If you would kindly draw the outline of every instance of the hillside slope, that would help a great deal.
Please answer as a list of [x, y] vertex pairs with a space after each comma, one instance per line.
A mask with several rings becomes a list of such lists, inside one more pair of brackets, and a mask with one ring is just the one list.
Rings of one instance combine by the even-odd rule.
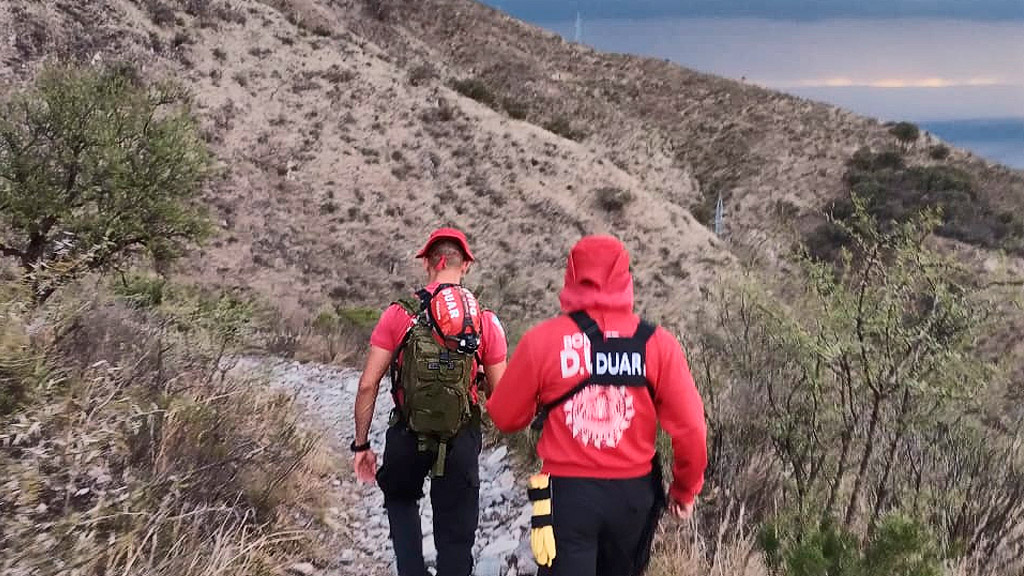
[[[638, 272], [652, 314], [668, 318], [681, 280], [692, 298], [716, 267], [732, 261], [724, 247], [681, 206], [665, 198], [692, 195], [692, 182], [682, 173], [658, 175], [661, 181], [638, 177], [612, 164], [605, 149], [581, 145], [524, 122], [514, 121], [448, 88], [426, 68], [414, 74], [381, 48], [357, 35], [344, 18], [360, 11], [321, 10], [311, 2], [303, 14], [253, 1], [216, 4], [190, 12], [148, 2], [145, 7], [123, 0], [105, 0], [83, 10], [68, 2], [12, 2], [4, 36], [16, 38], [5, 50], [3, 77], [25, 80], [47, 54], [65, 53], [90, 62], [131, 57], [147, 76], [178, 78], [192, 89], [222, 170], [208, 193], [221, 234], [182, 270], [208, 283], [249, 288], [291, 312], [309, 311], [328, 301], [351, 305], [377, 305], [419, 279], [412, 256], [431, 228], [450, 223], [467, 229], [481, 262], [469, 281], [508, 316], [535, 315], [555, 310], [566, 249], [583, 233], [614, 232], [635, 249]], [[609, 186], [624, 191], [633, 199], [620, 209], [600, 206], [594, 191]], [[314, 32], [301, 23], [303, 18], [320, 26]]]
[[[468, 282], [507, 317], [525, 321], [555, 311], [565, 252], [582, 233], [611, 232], [620, 236], [632, 250], [642, 311], [677, 328], [715, 276], [752, 257], [771, 270], [793, 241], [792, 227], [806, 231], [832, 198], [842, 194], [846, 160], [861, 146], [885, 147], [893, 141], [884, 126], [841, 110], [691, 71], [661, 61], [601, 53], [569, 43], [470, 0], [240, 0], [209, 2], [186, 0], [97, 0], [84, 7], [77, 2], [12, 0], [0, 7], [0, 33], [10, 41], [2, 47], [0, 78], [23, 83], [47, 56], [56, 54], [92, 62], [132, 59], [146, 77], [173, 77], [191, 88], [222, 170], [207, 194], [220, 230], [215, 240], [179, 270], [207, 284], [251, 290], [280, 307], [286, 316], [304, 317], [324, 303], [375, 307], [414, 284], [419, 274], [411, 256], [431, 228], [448, 223], [466, 228], [481, 259]], [[954, 149], [951, 161], [971, 171], [984, 195], [1007, 207], [1024, 198], [1022, 174], [994, 167]], [[723, 242], [696, 219], [720, 193], [726, 198], [728, 234]], [[913, 161], [928, 163], [926, 137], [909, 154]]]

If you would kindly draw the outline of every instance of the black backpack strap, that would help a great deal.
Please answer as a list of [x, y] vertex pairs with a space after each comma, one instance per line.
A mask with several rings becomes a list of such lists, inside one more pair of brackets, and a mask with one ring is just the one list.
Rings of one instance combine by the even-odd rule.
[[583, 310], [571, 312], [569, 316], [576, 324], [579, 329], [586, 335], [591, 342], [604, 340], [604, 335], [596, 321], [592, 318]]
[[643, 320], [641, 320], [632, 338], [635, 340], [642, 340], [645, 344], [652, 337], [656, 329], [655, 325]]
[[562, 404], [592, 384], [589, 377], [579, 383], [567, 392], [553, 401], [539, 407], [534, 419], [531, 424], [531, 429], [538, 431], [542, 430], [545, 421], [550, 411]]
[[[652, 399], [655, 399], [655, 390], [646, 376], [635, 375], [629, 376], [596, 376], [592, 372], [588, 377], [554, 400], [541, 406], [531, 424], [531, 429], [540, 431], [550, 411], [562, 404], [592, 384], [609, 386], [646, 387]], [[596, 370], [595, 361], [595, 348], [608, 346], [616, 349], [618, 341], [634, 346], [638, 344], [645, 347], [655, 331], [657, 326], [641, 320], [633, 336], [626, 338], [605, 339], [599, 325], [585, 311], [576, 311], [568, 314], [581, 331], [586, 334], [591, 343], [591, 368]]]
[[[393, 351], [390, 367], [391, 385], [391, 394], [396, 407], [399, 405], [398, 395], [401, 370], [399, 359], [402, 351], [407, 345], [412, 333], [413, 324], [405, 332], [399, 344]], [[419, 322], [422, 314], [429, 309], [429, 305], [433, 294], [424, 288], [415, 291], [415, 296], [419, 302], [419, 309], [415, 311], [412, 309], [411, 302], [403, 301], [397, 301], [392, 303], [401, 306], [404, 311], [414, 318], [414, 322]]]

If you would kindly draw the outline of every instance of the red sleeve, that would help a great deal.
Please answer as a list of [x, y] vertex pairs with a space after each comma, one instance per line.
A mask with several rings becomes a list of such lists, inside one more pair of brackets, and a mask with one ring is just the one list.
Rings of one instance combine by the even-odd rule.
[[483, 313], [482, 320], [483, 324], [481, 329], [482, 335], [481, 358], [485, 366], [491, 366], [505, 361], [507, 357], [507, 339], [502, 325], [496, 315], [492, 311], [488, 310]]
[[686, 504], [692, 502], [703, 487], [704, 475], [707, 463], [706, 428], [703, 403], [695, 384], [683, 352], [677, 340], [661, 327], [654, 336], [659, 347], [658, 380], [656, 384], [656, 410], [661, 426], [672, 439], [674, 461], [673, 478], [670, 494], [676, 501]]
[[404, 309], [399, 304], [392, 304], [383, 313], [371, 333], [370, 344], [392, 352], [397, 348], [409, 327], [412, 319]]
[[531, 333], [527, 332], [519, 342], [506, 370], [486, 404], [487, 410], [495, 426], [503, 432], [513, 432], [525, 428], [531, 421], [535, 412], [540, 381], [539, 362], [536, 362]]

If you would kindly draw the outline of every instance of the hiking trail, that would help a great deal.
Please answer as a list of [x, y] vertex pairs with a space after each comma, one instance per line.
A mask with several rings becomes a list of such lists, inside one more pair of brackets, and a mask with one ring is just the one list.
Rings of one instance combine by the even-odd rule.
[[[476, 561], [474, 576], [514, 576], [535, 572], [528, 536], [530, 509], [522, 483], [516, 473], [507, 448], [502, 442], [489, 446], [486, 437], [480, 457], [480, 517], [474, 549]], [[352, 440], [354, 403], [360, 374], [357, 370], [316, 363], [304, 363], [281, 358], [248, 356], [239, 358], [233, 369], [266, 377], [273, 388], [291, 392], [302, 409], [322, 423], [331, 443], [346, 448]], [[349, 468], [339, 471], [330, 483], [345, 505], [328, 510], [325, 522], [337, 531], [347, 535], [353, 543], [352, 549], [338, 550], [340, 569], [319, 574], [333, 576], [363, 576], [396, 574], [382, 494], [376, 485], [360, 484]], [[392, 404], [389, 378], [382, 381], [376, 404], [370, 438], [380, 466], [384, 445], [384, 437]], [[424, 486], [425, 497], [420, 502], [424, 554], [428, 567], [434, 567], [436, 556], [433, 539], [428, 477]], [[344, 458], [343, 465], [350, 465], [350, 459]]]

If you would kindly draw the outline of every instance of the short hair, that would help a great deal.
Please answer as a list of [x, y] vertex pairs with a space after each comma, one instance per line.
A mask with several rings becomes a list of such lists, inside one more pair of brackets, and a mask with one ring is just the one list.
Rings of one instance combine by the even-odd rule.
[[445, 261], [444, 269], [457, 268], [461, 266], [468, 258], [457, 241], [448, 239], [441, 239], [430, 245], [426, 257], [430, 268], [437, 269], [443, 258]]

